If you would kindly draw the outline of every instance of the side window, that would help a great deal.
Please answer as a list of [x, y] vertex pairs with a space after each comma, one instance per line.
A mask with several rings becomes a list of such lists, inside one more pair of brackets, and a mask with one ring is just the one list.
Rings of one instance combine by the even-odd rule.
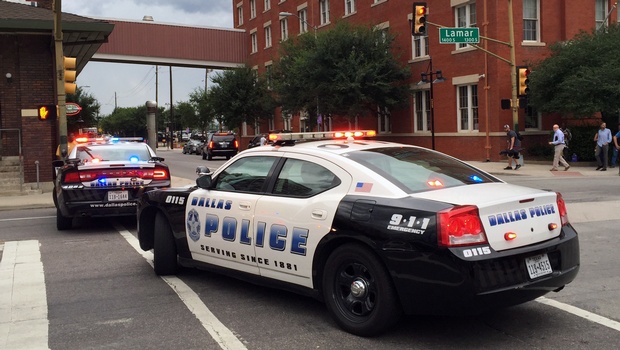
[[337, 176], [327, 169], [320, 165], [307, 161], [295, 159], [287, 159], [277, 179], [273, 193], [279, 195], [298, 197], [309, 197], [340, 185], [341, 181]]
[[274, 164], [279, 158], [275, 157], [246, 157], [238, 160], [232, 164], [217, 176], [213, 188], [216, 190], [240, 192], [261, 193], [270, 170]]

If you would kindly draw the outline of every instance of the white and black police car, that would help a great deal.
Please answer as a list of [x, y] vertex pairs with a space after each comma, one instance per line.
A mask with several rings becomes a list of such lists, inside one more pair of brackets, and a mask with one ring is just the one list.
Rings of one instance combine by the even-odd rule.
[[142, 142], [142, 138], [100, 138], [77, 138], [77, 143], [68, 155], [66, 160], [58, 160], [53, 162], [57, 169], [53, 193], [54, 202], [57, 209], [57, 230], [66, 230], [72, 228], [73, 218], [87, 216], [93, 217], [116, 216], [135, 216], [138, 198], [145, 192], [171, 185], [169, 168], [146, 143]]
[[348, 332], [363, 336], [377, 335], [397, 322], [401, 314], [448, 314], [479, 313], [489, 309], [527, 302], [552, 291], [559, 291], [576, 277], [580, 263], [578, 234], [568, 221], [565, 203], [559, 193], [511, 185], [450, 156], [424, 148], [368, 139], [373, 130], [348, 133], [283, 133], [270, 135], [274, 146], [257, 147], [240, 153], [214, 172], [198, 177], [195, 188], [152, 190], [141, 197], [138, 208], [138, 236], [142, 250], [154, 250], [154, 271], [160, 275], [176, 274], [178, 266], [212, 269], [256, 283], [287, 289], [323, 300], [338, 325]]

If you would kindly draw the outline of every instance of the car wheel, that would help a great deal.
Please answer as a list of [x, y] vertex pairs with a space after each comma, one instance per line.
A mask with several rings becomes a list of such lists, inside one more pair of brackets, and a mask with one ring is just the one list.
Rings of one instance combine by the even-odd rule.
[[184, 148], [182, 151], [182, 154], [186, 154], [186, 152]]
[[57, 213], [56, 222], [57, 230], [61, 231], [64, 230], [68, 230], [72, 228], [73, 217], [66, 217], [62, 215], [61, 211], [57, 207]]
[[392, 281], [388, 272], [375, 255], [369, 249], [357, 244], [347, 244], [336, 249], [328, 258], [323, 276], [323, 294], [325, 302], [332, 316], [341, 328], [353, 334], [360, 336], [372, 336], [381, 333], [397, 322], [402, 312]]
[[172, 231], [168, 222], [164, 215], [161, 213], [157, 213], [155, 220], [154, 239], [153, 251], [154, 255], [154, 270], [157, 275], [172, 275], [176, 274], [178, 267], [176, 245]]

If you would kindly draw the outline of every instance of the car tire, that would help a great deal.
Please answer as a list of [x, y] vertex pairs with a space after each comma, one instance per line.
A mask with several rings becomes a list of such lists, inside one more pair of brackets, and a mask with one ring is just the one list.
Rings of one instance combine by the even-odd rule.
[[184, 148], [182, 151], [182, 154], [186, 154], [186, 152]]
[[73, 221], [73, 217], [66, 217], [62, 215], [61, 211], [57, 208], [56, 224], [57, 230], [61, 231], [64, 230], [68, 230], [72, 228]]
[[[402, 312], [390, 275], [378, 258], [370, 249], [358, 244], [346, 244], [335, 249], [326, 261], [322, 284], [323, 296], [328, 309], [337, 324], [347, 332], [360, 336], [373, 336], [379, 334], [394, 325], [399, 319]], [[355, 291], [351, 290], [354, 284], [359, 288]]]
[[175, 240], [170, 225], [162, 212], [156, 214], [155, 222], [153, 251], [154, 259], [154, 270], [157, 275], [173, 275], [177, 273], [178, 267], [177, 250]]

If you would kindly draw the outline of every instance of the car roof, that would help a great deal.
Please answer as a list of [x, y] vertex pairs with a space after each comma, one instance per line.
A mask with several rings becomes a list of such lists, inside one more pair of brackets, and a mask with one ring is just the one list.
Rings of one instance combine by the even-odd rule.
[[358, 140], [350, 141], [338, 139], [339, 140], [322, 140], [316, 141], [298, 142], [294, 145], [288, 146], [270, 146], [267, 148], [254, 148], [246, 150], [242, 153], [261, 152], [284, 152], [301, 153], [328, 156], [340, 155], [356, 151], [360, 151], [388, 147], [409, 147], [420, 148], [422, 147], [391, 142], [374, 140]]

